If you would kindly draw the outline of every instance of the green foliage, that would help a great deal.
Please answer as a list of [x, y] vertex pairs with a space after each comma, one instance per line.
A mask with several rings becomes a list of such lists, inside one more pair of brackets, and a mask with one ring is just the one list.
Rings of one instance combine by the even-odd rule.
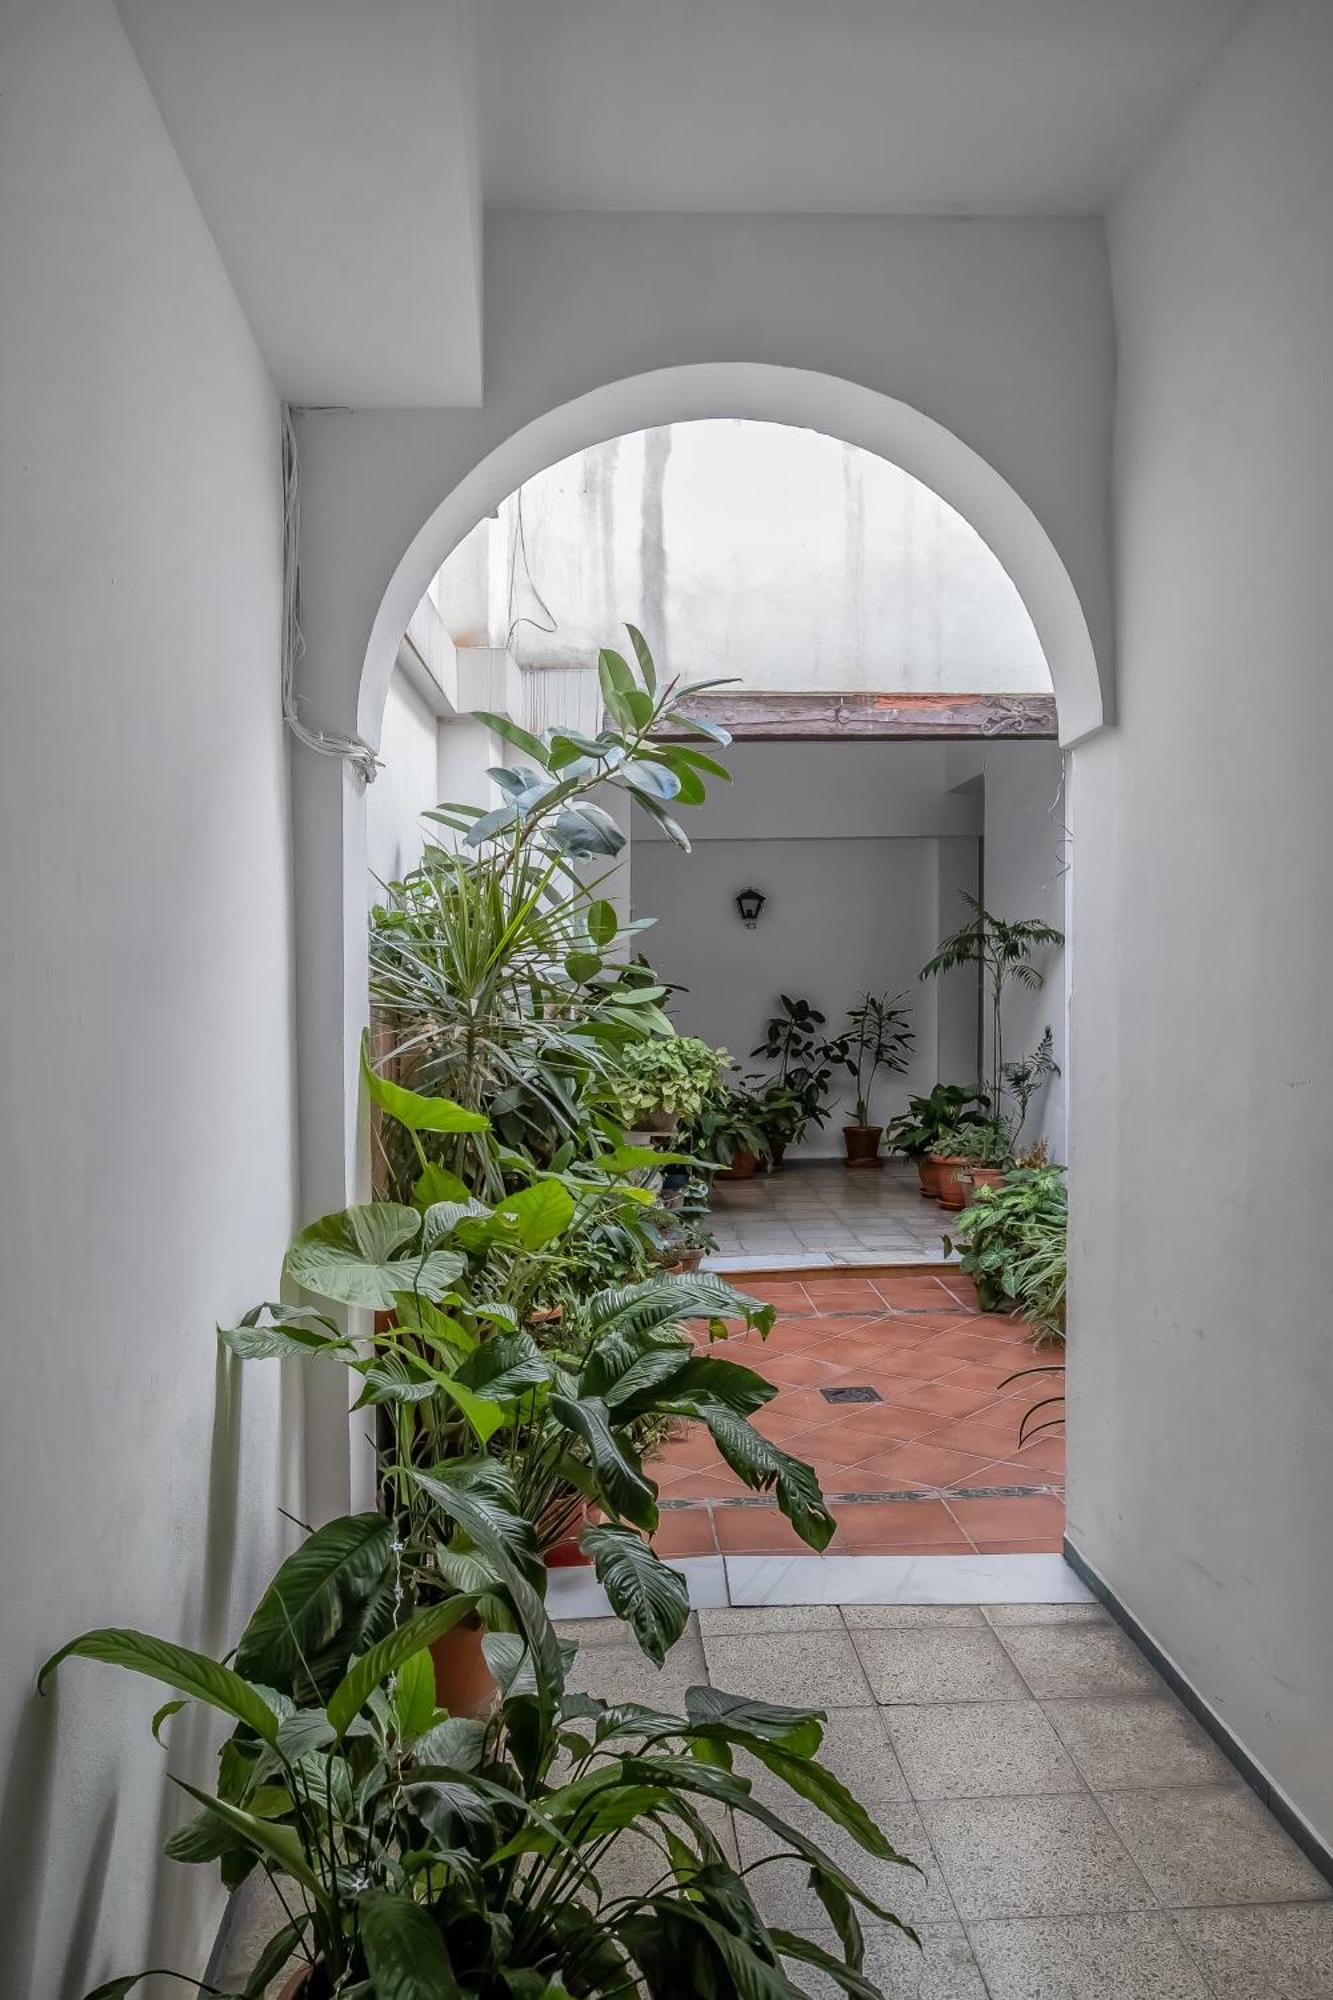
[[688, 1124], [696, 1119], [709, 1099], [716, 1094], [719, 1081], [731, 1062], [727, 1052], [692, 1036], [672, 1035], [626, 1045], [620, 1053], [605, 1090], [605, 1103], [625, 1127], [633, 1129], [643, 1118], [661, 1110], [677, 1115]]
[[965, 1122], [974, 1122], [976, 1115], [989, 1110], [989, 1097], [969, 1086], [937, 1083], [927, 1096], [909, 1096], [907, 1113], [890, 1123], [886, 1130], [886, 1142], [891, 1150], [901, 1151], [914, 1160], [929, 1157], [942, 1136]]
[[827, 1016], [803, 998], [779, 995], [779, 1011], [766, 1022], [763, 1041], [750, 1052], [752, 1057], [762, 1056], [778, 1064], [777, 1077], [759, 1090], [765, 1125], [771, 1140], [781, 1146], [797, 1143], [812, 1122], [822, 1127], [828, 1115], [827, 1099], [835, 1060], [841, 1056], [841, 1043], [824, 1037]]
[[904, 995], [889, 996], [866, 993], [849, 1013], [846, 1033], [826, 1047], [834, 1065], [846, 1068], [854, 1080], [857, 1125], [869, 1125], [873, 1085], [879, 1073], [906, 1073], [916, 1036], [908, 1024], [908, 1009], [900, 1005]]
[[1039, 952], [1064, 943], [1064, 933], [1038, 919], [1006, 920], [993, 915], [977, 899], [966, 895], [962, 898], [973, 913], [968, 922], [942, 941], [936, 953], [921, 970], [923, 980], [972, 963], [979, 966], [990, 1006], [990, 1069], [988, 1096], [996, 1118], [1004, 1118], [1004, 1093], [1010, 1080], [1004, 1063], [1002, 1006], [1005, 990], [1012, 980], [1035, 990], [1043, 986], [1045, 977], [1033, 961]]
[[1064, 1338], [1067, 1276], [1067, 1193], [1064, 1168], [1056, 1164], [1012, 1170], [1001, 1188], [979, 1188], [957, 1221], [962, 1270], [974, 1278], [982, 1310], [1018, 1310], [1030, 1321], [1039, 1337]]
[[930, 1156], [937, 1159], [962, 1160], [970, 1165], [989, 1167], [1007, 1167], [1013, 1158], [1010, 1136], [1006, 1128], [992, 1120], [973, 1119], [964, 1121], [939, 1133], [930, 1148]]
[[[776, 1707], [700, 1687], [687, 1690], [682, 1715], [567, 1692], [566, 1659], [541, 1600], [508, 1555], [502, 1535], [475, 1508], [468, 1514], [478, 1552], [504, 1580], [495, 1587], [513, 1632], [500, 1647], [502, 1696], [485, 1725], [437, 1709], [428, 1643], [471, 1608], [466, 1592], [426, 1612], [405, 1611], [326, 1693], [308, 1682], [295, 1700], [160, 1639], [91, 1632], [69, 1643], [43, 1671], [43, 1682], [69, 1657], [107, 1660], [223, 1708], [238, 1724], [221, 1751], [215, 1789], [183, 1785], [198, 1811], [166, 1844], [173, 1860], [219, 1866], [229, 1887], [257, 1868], [272, 1880], [282, 1912], [232, 2000], [257, 2000], [291, 1955], [312, 1969], [311, 2000], [340, 1992], [367, 2000], [550, 1999], [614, 2000], [635, 1990], [657, 2000], [697, 1991], [722, 2000], [791, 1999], [782, 1957], [817, 1959], [850, 1993], [873, 1993], [863, 1978], [859, 1909], [891, 1924], [899, 1922], [822, 1843], [819, 1823], [840, 1835], [839, 1847], [910, 1867], [844, 1786], [816, 1762], [824, 1721], [819, 1711]], [[797, 1858], [838, 1931], [840, 1950], [807, 1947], [767, 1927], [713, 1827], [721, 1813], [754, 1819], [779, 1855]], [[595, 1530], [588, 1538], [614, 1551], [601, 1566], [633, 1615], [657, 1630], [683, 1620], [679, 1579], [664, 1589], [674, 1600], [657, 1615], [639, 1608], [665, 1592], [619, 1530]], [[325, 1599], [324, 1642], [365, 1629], [381, 1586], [367, 1574]], [[623, 1877], [615, 1852], [628, 1839], [660, 1849], [658, 1880], [639, 1892], [601, 1886]], [[734, 1769], [738, 1752], [756, 1761], [801, 1808], [796, 1819]], [[364, 1547], [363, 1523], [331, 1522], [320, 1558], [297, 1569], [323, 1572], [330, 1549]], [[144, 1974], [104, 1982], [96, 1995], [123, 2000]]]
[[760, 1162], [770, 1156], [770, 1139], [760, 1095], [751, 1083], [739, 1083], [714, 1093], [692, 1121], [685, 1136], [691, 1151], [704, 1160], [729, 1168], [741, 1153], [750, 1153]]

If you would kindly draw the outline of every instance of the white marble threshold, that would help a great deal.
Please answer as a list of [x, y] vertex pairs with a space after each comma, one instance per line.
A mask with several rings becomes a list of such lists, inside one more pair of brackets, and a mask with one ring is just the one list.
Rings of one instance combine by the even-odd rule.
[[[878, 1555], [745, 1555], [678, 1558], [671, 1565], [686, 1578], [692, 1607], [848, 1604], [907, 1604], [1080, 1603], [1093, 1601], [1093, 1595], [1059, 1553], [1042, 1554], [906, 1556]], [[576, 1567], [551, 1571], [546, 1602], [553, 1618], [570, 1619], [610, 1615], [610, 1605], [590, 1568]]]
[[920, 1249], [875, 1251], [863, 1249], [854, 1253], [838, 1251], [805, 1251], [794, 1254], [712, 1254], [704, 1259], [703, 1268], [723, 1275], [757, 1271], [770, 1272], [834, 1269], [875, 1269], [902, 1267], [941, 1269], [957, 1268], [958, 1256], [947, 1259]]

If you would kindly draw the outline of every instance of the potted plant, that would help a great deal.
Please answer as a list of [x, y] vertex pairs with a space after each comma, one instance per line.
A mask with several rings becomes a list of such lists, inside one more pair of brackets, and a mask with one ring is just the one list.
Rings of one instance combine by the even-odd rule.
[[908, 1024], [908, 1010], [899, 1004], [903, 996], [879, 996], [867, 993], [849, 1013], [847, 1031], [828, 1046], [831, 1061], [846, 1068], [855, 1081], [855, 1122], [844, 1126], [843, 1133], [847, 1167], [855, 1169], [883, 1168], [880, 1145], [884, 1130], [870, 1122], [872, 1094], [876, 1079], [881, 1072], [900, 1074], [907, 1070], [915, 1036]]
[[766, 1081], [757, 1077], [754, 1081], [753, 1102], [757, 1121], [764, 1135], [770, 1171], [783, 1171], [786, 1149], [801, 1138], [811, 1122], [812, 1114], [804, 1097], [789, 1085], [777, 1080]]
[[940, 1135], [931, 1149], [939, 1184], [938, 1200], [945, 1209], [960, 1210], [965, 1206], [975, 1186], [1000, 1182], [1011, 1160], [1012, 1151], [1008, 1132], [995, 1120], [966, 1120]]
[[620, 1054], [617, 1068], [604, 1091], [611, 1111], [627, 1129], [666, 1135], [675, 1130], [678, 1120], [693, 1123], [714, 1093], [730, 1059], [727, 1053], [695, 1037], [671, 1035], [631, 1042]]
[[835, 1059], [841, 1046], [824, 1038], [825, 1014], [804, 999], [781, 994], [779, 1010], [765, 1025], [764, 1040], [751, 1051], [752, 1057], [763, 1056], [778, 1063], [777, 1076], [761, 1089], [770, 1141], [771, 1165], [779, 1171], [786, 1148], [799, 1142], [811, 1124], [822, 1126], [828, 1114], [827, 1097]]
[[928, 1095], [909, 1097], [907, 1112], [890, 1123], [885, 1132], [886, 1145], [892, 1150], [902, 1152], [916, 1164], [922, 1195], [938, 1200], [938, 1170], [931, 1150], [942, 1135], [950, 1131], [964, 1119], [989, 1109], [989, 1098], [971, 1086], [937, 1083]]
[[744, 1084], [736, 1084], [711, 1097], [693, 1122], [688, 1137], [689, 1148], [700, 1158], [718, 1163], [718, 1179], [738, 1180], [752, 1178], [769, 1156], [769, 1144], [756, 1091]]
[[[987, 910], [975, 897], [963, 896], [973, 915], [959, 930], [945, 938], [921, 972], [922, 979], [936, 976], [965, 965], [978, 966], [990, 1010], [988, 1098], [994, 1117], [1005, 1118], [1005, 1089], [1015, 1090], [1015, 1071], [1025, 1071], [1025, 1066], [1005, 1063], [1003, 1055], [1003, 998], [1011, 980], [1037, 991], [1044, 985], [1044, 975], [1034, 961], [1040, 952], [1064, 944], [1063, 932], [1039, 919], [1003, 920]], [[1048, 1076], [1057, 1072], [1050, 1058], [1050, 1042], [1044, 1038], [1045, 1062], [1039, 1073], [1031, 1079], [1028, 1095]]]
[[945, 1237], [946, 1252], [961, 1249], [961, 1269], [973, 1279], [982, 1311], [1018, 1311], [1029, 1321], [1040, 1341], [1064, 1337], [1067, 1272], [1067, 1194], [1064, 1167], [1041, 1160], [1039, 1164], [1020, 1164], [1006, 1176], [1003, 1186], [978, 1188], [959, 1218], [957, 1243]]
[[672, 1205], [662, 1209], [657, 1260], [662, 1269], [674, 1273], [687, 1273], [697, 1271], [706, 1255], [716, 1250], [717, 1242], [709, 1227], [709, 1187], [706, 1180], [696, 1175], [690, 1178]]
[[[817, 1762], [823, 1716], [698, 1687], [686, 1691], [682, 1716], [652, 1707], [617, 1707], [567, 1688], [569, 1653], [511, 1551], [509, 1518], [464, 1503], [458, 1519], [495, 1575], [510, 1627], [487, 1640], [501, 1694], [489, 1725], [446, 1712], [435, 1701], [428, 1646], [475, 1602], [469, 1592], [421, 1611], [355, 1557], [387, 1525], [372, 1514], [331, 1523], [283, 1565], [228, 1663], [128, 1628], [93, 1629], [64, 1646], [40, 1670], [39, 1691], [70, 1658], [116, 1664], [170, 1690], [153, 1730], [193, 1702], [219, 1712], [232, 1724], [212, 1790], [179, 1781], [197, 1810], [166, 1842], [171, 1860], [218, 1865], [228, 1888], [259, 1870], [274, 1884], [279, 1914], [245, 1974], [244, 1993], [258, 1997], [294, 1958], [286, 2000], [438, 2000], [465, 1992], [482, 2000], [571, 1993], [598, 2000], [640, 1992], [652, 2000], [699, 1992], [730, 2000], [793, 1992], [781, 1961], [796, 1960], [866, 1995], [858, 1908], [891, 1925], [899, 1922], [819, 1841], [825, 1822], [855, 1851], [910, 1867], [843, 1784]], [[733, 1813], [750, 1818], [800, 1867], [837, 1923], [838, 1949], [769, 1929], [716, 1827]], [[663, 1850], [653, 1885], [626, 1895], [615, 1849], [637, 1837]], [[107, 1981], [87, 2000], [123, 2000], [146, 1974]], [[762, 1792], [735, 1766], [738, 1753], [766, 1773]], [[213, 1990], [191, 1975], [156, 1969], [203, 1994]]]

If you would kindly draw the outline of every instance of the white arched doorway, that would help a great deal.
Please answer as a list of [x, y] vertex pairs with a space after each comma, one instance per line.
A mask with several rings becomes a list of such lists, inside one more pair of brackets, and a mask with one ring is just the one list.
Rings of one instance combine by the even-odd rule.
[[[478, 459], [418, 522], [381, 592], [369, 629], [355, 700], [355, 729], [365, 743], [377, 745], [393, 665], [411, 615], [443, 561], [483, 517], [534, 474], [577, 451], [633, 431], [706, 417], [746, 418], [815, 430], [885, 458], [931, 488], [978, 532], [1012, 580], [1034, 626], [1052, 675], [1062, 745], [1083, 741], [1109, 720], [1109, 662], [1098, 656], [1078, 592], [1050, 534], [1022, 496], [967, 442], [919, 409], [864, 385], [801, 368], [729, 361], [663, 369], [609, 383], [530, 420]], [[298, 751], [296, 794], [299, 1110], [303, 1209], [312, 1215], [361, 1197], [366, 1181], [357, 1051], [366, 1014], [365, 917], [366, 813], [364, 787], [350, 769]], [[340, 1441], [350, 1436], [339, 1386], [311, 1371], [305, 1385], [305, 1485], [311, 1518], [343, 1508], [361, 1491], [355, 1433], [344, 1458]]]

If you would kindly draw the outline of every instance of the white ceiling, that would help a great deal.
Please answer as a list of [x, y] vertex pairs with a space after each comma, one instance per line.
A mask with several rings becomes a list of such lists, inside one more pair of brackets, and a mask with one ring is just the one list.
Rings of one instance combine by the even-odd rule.
[[481, 397], [481, 217], [475, 153], [475, 96], [458, 0], [118, 0], [126, 29], [280, 391], [295, 402], [368, 406], [475, 404]]
[[117, 0], [138, 57], [280, 390], [294, 402], [368, 407], [477, 404], [482, 396], [482, 202], [505, 207], [733, 211], [1044, 214], [1097, 212], [1206, 67], [1249, 0]]
[[511, 207], [792, 212], [1093, 213], [1103, 210], [1126, 170], [1158, 133], [1244, 11], [1248, 0], [483, 0], [479, 12], [482, 152], [487, 203]]

